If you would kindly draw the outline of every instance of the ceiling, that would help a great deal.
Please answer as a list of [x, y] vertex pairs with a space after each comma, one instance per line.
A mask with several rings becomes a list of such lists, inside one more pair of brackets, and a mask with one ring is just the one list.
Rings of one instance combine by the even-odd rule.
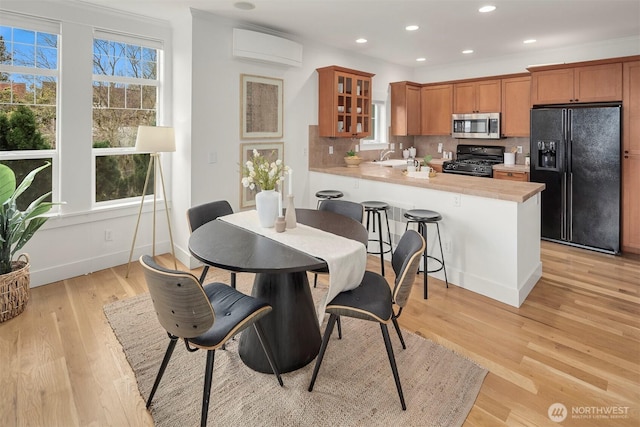
[[[485, 61], [492, 58], [601, 42], [606, 40], [636, 37], [640, 48], [640, 0], [382, 0], [250, 0], [256, 7], [251, 10], [242, 10], [233, 6], [238, 0], [77, 0], [170, 21], [181, 10], [192, 8], [244, 21], [297, 37], [313, 39], [324, 44], [360, 53], [401, 65], [415, 67], [437, 66], [464, 61]], [[489, 4], [498, 7], [493, 13], [478, 13], [479, 7]], [[410, 33], [403, 28], [411, 23], [421, 27]], [[369, 41], [365, 44], [357, 44], [355, 40], [361, 37]], [[465, 49], [473, 49], [474, 53], [467, 55], [460, 53]], [[523, 44], [525, 39], [536, 39], [537, 43]], [[425, 62], [415, 62], [418, 57], [426, 58]]]

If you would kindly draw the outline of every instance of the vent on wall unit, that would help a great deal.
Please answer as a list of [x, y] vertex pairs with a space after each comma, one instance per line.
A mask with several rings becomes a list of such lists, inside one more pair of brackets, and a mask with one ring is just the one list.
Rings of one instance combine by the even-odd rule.
[[235, 28], [233, 30], [233, 56], [239, 58], [280, 64], [300, 67], [302, 64], [302, 45], [298, 43], [279, 37], [263, 33]]

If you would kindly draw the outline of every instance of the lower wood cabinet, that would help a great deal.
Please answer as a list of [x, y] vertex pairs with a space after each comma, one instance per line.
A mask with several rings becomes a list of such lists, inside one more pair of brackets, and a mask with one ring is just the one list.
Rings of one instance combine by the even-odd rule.
[[496, 179], [509, 180], [516, 181], [529, 182], [529, 173], [525, 172], [515, 172], [500, 171], [494, 170], [493, 174], [493, 178]]

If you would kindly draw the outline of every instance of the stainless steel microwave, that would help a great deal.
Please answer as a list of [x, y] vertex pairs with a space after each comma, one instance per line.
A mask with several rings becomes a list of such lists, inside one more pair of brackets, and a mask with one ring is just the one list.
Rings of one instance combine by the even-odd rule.
[[473, 114], [452, 114], [452, 136], [455, 138], [492, 139], [501, 139], [500, 113], [475, 113]]

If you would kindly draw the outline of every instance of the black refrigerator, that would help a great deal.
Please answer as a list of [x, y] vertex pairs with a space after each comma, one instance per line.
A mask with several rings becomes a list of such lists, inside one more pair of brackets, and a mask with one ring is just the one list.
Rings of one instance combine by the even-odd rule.
[[546, 184], [546, 188], [541, 194], [541, 234], [543, 239], [609, 253], [620, 253], [621, 147], [621, 104], [599, 104], [595, 105], [572, 105], [532, 108], [531, 114], [530, 153], [530, 181]]

